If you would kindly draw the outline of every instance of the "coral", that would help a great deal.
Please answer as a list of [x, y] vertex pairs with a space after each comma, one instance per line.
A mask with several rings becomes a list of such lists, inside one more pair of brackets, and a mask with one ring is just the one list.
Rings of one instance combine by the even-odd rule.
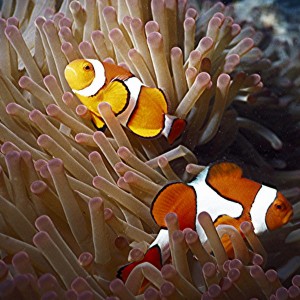
[[[299, 266], [299, 257], [292, 252], [294, 270], [283, 260], [278, 271], [263, 269], [267, 259], [266, 251], [254, 233], [249, 223], [243, 223], [241, 228], [247, 240], [247, 245], [236, 230], [229, 226], [222, 226], [216, 230], [207, 214], [198, 215], [199, 221], [207, 233], [211, 249], [204, 248], [193, 230], [179, 231], [175, 214], [168, 215], [172, 262], [159, 271], [149, 264], [142, 264], [135, 269], [125, 284], [115, 278], [118, 267], [130, 260], [139, 260], [158, 231], [149, 209], [153, 198], [163, 185], [172, 180], [187, 181], [203, 169], [193, 151], [203, 152], [208, 149], [201, 161], [210, 162], [235, 145], [246, 151], [249, 144], [241, 128], [250, 128], [275, 148], [282, 148], [282, 142], [272, 131], [258, 122], [251, 121], [241, 113], [249, 109], [253, 92], [257, 102], [263, 86], [259, 74], [263, 67], [256, 69], [264, 60], [260, 49], [260, 34], [234, 23], [231, 7], [218, 4], [204, 3], [199, 12], [183, 0], [149, 0], [24, 1], [18, 0], [2, 2], [0, 25], [0, 140], [1, 146], [0, 203], [1, 207], [0, 224], [0, 292], [3, 299], [130, 299], [139, 294], [146, 299], [175, 299], [201, 297], [208, 299], [238, 298], [242, 297], [263, 299], [273, 295], [280, 299], [288, 295], [291, 299], [299, 297], [299, 276], [294, 276], [288, 288], [282, 286], [278, 277], [281, 269], [284, 279], [293, 277]], [[106, 132], [94, 132], [89, 112], [72, 93], [64, 77], [64, 69], [68, 62], [81, 57], [98, 59], [118, 64], [127, 68], [149, 86], [161, 88], [168, 97], [170, 112], [188, 121], [187, 129], [179, 142], [171, 147], [164, 139], [142, 140], [121, 126], [108, 105], [104, 103], [99, 106], [99, 111], [107, 126]], [[297, 224], [291, 224], [281, 231], [281, 244], [300, 245]], [[224, 234], [230, 235], [235, 251], [235, 259], [229, 261], [218, 236]], [[295, 177], [291, 177], [284, 189], [293, 196], [299, 194], [292, 184]], [[140, 288], [145, 278], [152, 284], [147, 289]], [[234, 103], [240, 100], [247, 109], [239, 110]], [[299, 220], [299, 204], [295, 204], [295, 220]], [[286, 176], [282, 171], [277, 173], [277, 177]]]

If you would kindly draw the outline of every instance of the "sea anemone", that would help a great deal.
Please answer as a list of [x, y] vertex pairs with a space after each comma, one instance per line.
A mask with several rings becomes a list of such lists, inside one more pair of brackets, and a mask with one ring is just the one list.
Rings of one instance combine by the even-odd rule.
[[[264, 62], [258, 33], [243, 29], [232, 18], [232, 7], [205, 2], [199, 12], [186, 1], [165, 0], [139, 1], [135, 0], [37, 1], [19, 1], [2, 2], [0, 25], [0, 138], [1, 146], [0, 203], [1, 207], [0, 224], [0, 291], [2, 299], [132, 299], [136, 298], [155, 299], [196, 299], [252, 298], [263, 299], [271, 297], [296, 299], [300, 294], [300, 276], [291, 277], [299, 270], [299, 258], [293, 250], [289, 255], [290, 260], [281, 260], [277, 270], [263, 270], [267, 262], [267, 253], [248, 222], [242, 223], [241, 229], [247, 241], [231, 226], [214, 227], [209, 215], [203, 212], [198, 217], [210, 243], [210, 249], [205, 249], [199, 240], [197, 233], [190, 229], [180, 231], [175, 213], [167, 215], [172, 261], [159, 270], [147, 263], [139, 264], [125, 283], [116, 278], [117, 269], [126, 262], [140, 260], [159, 229], [150, 214], [151, 202], [162, 186], [173, 180], [188, 181], [204, 167], [198, 163], [208, 164], [237, 146], [246, 153], [249, 144], [254, 149], [255, 141], [247, 139], [247, 134], [242, 128], [250, 129], [277, 149], [283, 147], [280, 139], [265, 126], [243, 114], [251, 109], [251, 101], [259, 98], [263, 85], [252, 63]], [[121, 125], [108, 104], [99, 104], [99, 111], [107, 126], [104, 132], [95, 132], [89, 112], [72, 93], [64, 77], [64, 70], [68, 62], [81, 57], [98, 59], [118, 64], [128, 69], [149, 86], [161, 88], [168, 97], [170, 113], [187, 120], [187, 128], [179, 141], [171, 146], [162, 138], [147, 140], [140, 139]], [[295, 223], [282, 228], [277, 254], [289, 243], [299, 249], [299, 232]], [[233, 245], [235, 259], [229, 260], [220, 239], [225, 234], [229, 236]], [[296, 200], [299, 195], [291, 178], [282, 188]], [[271, 166], [256, 151], [259, 167]], [[277, 274], [292, 281], [283, 287]], [[295, 204], [295, 220], [299, 219], [299, 204]], [[286, 171], [276, 172], [276, 178], [282, 178]], [[148, 288], [143, 287], [144, 278], [149, 282]], [[243, 109], [238, 109], [237, 103], [242, 101]]]

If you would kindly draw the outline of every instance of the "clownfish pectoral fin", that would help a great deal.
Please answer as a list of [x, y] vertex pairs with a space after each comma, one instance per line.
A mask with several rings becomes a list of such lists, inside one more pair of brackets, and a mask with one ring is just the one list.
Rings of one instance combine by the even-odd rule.
[[167, 102], [165, 97], [162, 91], [156, 88], [152, 88], [144, 86], [142, 86], [140, 90], [139, 95], [134, 108], [130, 116], [126, 125], [129, 129], [140, 137], [149, 138], [157, 137], [163, 130], [165, 125], [165, 115], [167, 112]]
[[130, 274], [134, 268], [138, 265], [142, 263], [147, 262], [151, 264], [160, 270], [162, 267], [162, 259], [161, 250], [159, 246], [155, 245], [150, 248], [149, 248], [144, 257], [141, 261], [135, 262], [130, 263], [123, 266], [119, 269], [117, 273], [117, 277], [123, 281], [125, 283]]
[[117, 115], [121, 113], [125, 110], [129, 103], [130, 97], [130, 93], [127, 87], [124, 83], [124, 82], [118, 79], [115, 79], [107, 85], [107, 86], [103, 91], [103, 101], [108, 103], [111, 107], [113, 112]]
[[92, 122], [97, 129], [98, 130], [103, 130], [105, 128], [105, 124], [102, 119], [93, 113], [91, 113], [92, 118]]
[[166, 185], [162, 188], [156, 196], [152, 203], [151, 208], [151, 213], [153, 217], [157, 224], [164, 228], [166, 228], [165, 218], [167, 214], [173, 212], [177, 214], [179, 225], [180, 230], [187, 228], [195, 229], [195, 226], [197, 210], [196, 201], [197, 203], [196, 193], [193, 187], [184, 183], [177, 182]]
[[170, 145], [174, 143], [182, 134], [185, 128], [187, 123], [186, 120], [178, 118], [177, 117], [166, 114], [165, 117], [165, 126], [163, 132], [162, 130], [162, 135], [163, 135], [167, 138], [168, 142]]

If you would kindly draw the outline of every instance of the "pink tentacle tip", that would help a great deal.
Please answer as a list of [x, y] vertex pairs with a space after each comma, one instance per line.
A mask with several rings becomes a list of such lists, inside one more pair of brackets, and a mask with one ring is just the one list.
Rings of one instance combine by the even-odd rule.
[[169, 264], [165, 265], [164, 265], [161, 270], [162, 277], [167, 280], [172, 278], [177, 275], [177, 272], [173, 265]]
[[164, 282], [160, 288], [161, 294], [165, 297], [170, 297], [176, 292], [176, 288], [175, 288], [174, 284], [173, 284], [170, 282]]
[[49, 116], [55, 116], [60, 112], [60, 108], [56, 105], [55, 104], [51, 104], [47, 106], [46, 111]]
[[211, 77], [210, 76], [207, 72], [201, 72], [201, 73], [197, 75], [195, 83], [201, 85], [201, 86], [205, 86], [209, 84], [210, 82]]
[[54, 225], [52, 221], [49, 216], [45, 215], [41, 215], [43, 216], [39, 216], [35, 221], [35, 225], [38, 230], [41, 231], [45, 229], [50, 226], [53, 227]]
[[135, 182], [135, 181], [137, 177], [137, 175], [133, 172], [131, 171], [127, 171], [124, 175], [123, 177], [126, 183], [131, 183]]
[[191, 230], [188, 231], [184, 230], [185, 235], [185, 239], [187, 243], [188, 244], [190, 245], [198, 241], [199, 237], [197, 233], [195, 231]]
[[147, 300], [153, 300], [160, 299], [159, 295], [159, 291], [157, 290], [153, 287], [149, 287], [149, 289], [148, 287], [144, 293], [144, 299]]
[[122, 31], [118, 28], [116, 28], [112, 29], [109, 33], [109, 35], [110, 39], [116, 42], [120, 42], [124, 36], [123, 35]]
[[116, 16], [116, 11], [114, 7], [110, 6], [106, 6], [103, 10], [103, 12], [102, 12], [105, 18], [111, 19], [110, 20], [115, 18]]
[[168, 160], [165, 156], [162, 156], [158, 158], [158, 164], [160, 167], [164, 167], [168, 165], [169, 161]]
[[130, 152], [128, 148], [124, 146], [122, 146], [117, 150], [117, 153], [121, 158], [125, 159], [129, 157], [130, 156]]
[[104, 211], [104, 217], [105, 221], [108, 221], [112, 219], [113, 217], [114, 219], [114, 214], [112, 210], [108, 208], [105, 208]]
[[51, 173], [55, 172], [56, 173], [62, 172], [64, 169], [64, 164], [62, 160], [58, 158], [55, 158], [48, 161], [48, 168]]
[[44, 116], [43, 115], [39, 110], [35, 109], [31, 111], [29, 115], [29, 119], [34, 122], [37, 123], [44, 119]]
[[69, 18], [65, 17], [63, 17], [59, 22], [59, 26], [60, 28], [65, 27], [70, 28], [72, 26], [72, 22]]
[[217, 85], [221, 87], [219, 88], [225, 87], [229, 85], [231, 79], [229, 75], [225, 73], [224, 73], [220, 75], [217, 80]]
[[72, 12], [79, 12], [82, 8], [81, 4], [79, 3], [81, 2], [75, 1], [71, 1], [70, 6], [70, 10], [72, 10]]
[[50, 136], [46, 134], [43, 134], [39, 136], [37, 140], [38, 145], [42, 147], [43, 148], [44, 148], [50, 145], [51, 143], [51, 138]]
[[15, 115], [20, 107], [18, 104], [14, 103], [10, 103], [8, 104], [7, 104], [6, 108], [6, 112], [10, 115]]
[[35, 20], [34, 22], [36, 27], [37, 26], [38, 28], [42, 28], [43, 24], [46, 22], [46, 18], [42, 16], [38, 16]]
[[189, 17], [187, 18], [186, 18], [184, 22], [184, 26], [185, 30], [188, 30], [194, 27], [192, 26], [195, 26], [195, 22], [196, 23], [194, 18]]
[[16, 26], [12, 25], [8, 25], [5, 29], [5, 34], [9, 40], [11, 40], [15, 38], [16, 38], [21, 35], [20, 31], [19, 30]]
[[281, 287], [277, 289], [276, 292], [276, 298], [279, 299], [288, 299], [289, 295], [288, 296], [288, 291], [285, 287]]
[[143, 25], [143, 23], [140, 18], [137, 18], [135, 17], [131, 19], [131, 21], [130, 26], [133, 31], [135, 30], [142, 29]]
[[44, 290], [42, 289], [47, 289], [47, 287], [51, 287], [52, 285], [52, 288], [55, 283], [57, 284], [57, 280], [56, 279], [53, 275], [49, 273], [45, 273], [40, 276], [37, 282], [39, 289]]
[[133, 248], [129, 253], [129, 256], [128, 257], [130, 262], [134, 262], [141, 261], [144, 257], [144, 253], [141, 249], [137, 248]]
[[165, 217], [165, 220], [168, 226], [173, 225], [178, 223], [178, 218], [176, 213], [172, 212], [168, 213]]
[[29, 162], [32, 160], [32, 155], [29, 151], [23, 150], [20, 152], [20, 155], [24, 162], [28, 163]]
[[80, 41], [79, 48], [82, 52], [84, 52], [88, 50], [92, 50], [92, 46], [90, 42], [86, 41], [82, 41], [81, 43]]
[[209, 277], [213, 276], [216, 272], [217, 271], [216, 266], [216, 265], [210, 262], [208, 262], [203, 265], [203, 272], [205, 276]]
[[182, 231], [178, 230], [177, 230], [173, 232], [172, 237], [173, 242], [179, 244], [183, 242], [184, 240], [184, 233]]
[[69, 42], [63, 41], [65, 42], [62, 42], [61, 48], [62, 52], [65, 52], [63, 53], [67, 54], [73, 51], [73, 47], [71, 43]]
[[100, 39], [104, 38], [104, 34], [103, 33], [101, 30], [94, 30], [92, 33], [92, 40]]
[[117, 181], [117, 186], [122, 189], [126, 190], [127, 186], [128, 188], [128, 183], [126, 182], [125, 181], [123, 177], [119, 177], [119, 179]]
[[73, 36], [72, 32], [70, 28], [66, 26], [62, 26], [59, 31], [59, 34], [64, 37], [71, 37]]
[[77, 106], [76, 109], [76, 114], [79, 116], [83, 117], [89, 113], [89, 112], [88, 108], [84, 105], [81, 105], [81, 104]]
[[37, 233], [36, 233], [33, 238], [33, 242], [35, 246], [39, 247], [43, 247], [47, 245], [47, 244], [50, 239], [50, 237], [47, 232], [41, 231]]
[[213, 284], [209, 287], [208, 292], [209, 296], [212, 296], [210, 297], [215, 298], [221, 295], [222, 291], [220, 286], [216, 284]]
[[82, 252], [78, 258], [78, 261], [81, 266], [86, 267], [90, 265], [94, 262], [94, 258], [92, 254], [88, 252], [83, 252], [83, 254]]
[[103, 132], [99, 131], [96, 131], [95, 133], [94, 131], [93, 138], [95, 142], [100, 142], [100, 143], [105, 140], [106, 140], [106, 136]]
[[91, 210], [97, 211], [102, 207], [103, 207], [104, 202], [102, 198], [98, 197], [95, 197], [90, 199], [89, 203], [88, 203]]
[[251, 223], [247, 221], [245, 221], [241, 223], [240, 228], [243, 233], [246, 234], [252, 231], [253, 229], [253, 227]]
[[238, 280], [240, 276], [240, 271], [237, 269], [230, 269], [227, 275], [230, 280], [234, 282]]
[[5, 155], [5, 157], [6, 161], [12, 163], [18, 163], [20, 159], [20, 153], [14, 150], [10, 151]]
[[29, 258], [28, 254], [24, 251], [21, 251], [17, 253], [13, 256], [12, 260], [12, 264], [15, 266], [17, 266], [24, 263], [29, 262]]
[[123, 290], [124, 288], [124, 284], [122, 280], [118, 278], [117, 278], [113, 280], [112, 280], [109, 285], [110, 290], [114, 293], [115, 292], [119, 292]]
[[300, 275], [295, 275], [292, 279], [292, 284], [296, 286], [300, 287]]
[[85, 291], [84, 291], [79, 294], [77, 299], [80, 300], [94, 300], [95, 298], [93, 292], [87, 290]]
[[95, 176], [93, 179], [92, 183], [94, 187], [99, 188], [101, 188], [103, 180], [104, 179], [100, 176]]
[[46, 86], [50, 86], [56, 83], [57, 83], [56, 77], [52, 75], [49, 75], [45, 76], [44, 80], [43, 80]]
[[[101, 157], [100, 153], [96, 151], [92, 151], [89, 155], [89, 157], [88, 155], [89, 159], [91, 162], [101, 159]], [[77, 134], [76, 137], [79, 135], [83, 135], [81, 134]], [[80, 138], [79, 136], [78, 138]]]
[[42, 295], [41, 300], [57, 300], [59, 299], [57, 293], [54, 291], [48, 291]]
[[18, 83], [21, 88], [25, 89], [32, 83], [32, 79], [30, 77], [26, 76], [22, 76], [19, 80]]
[[35, 181], [30, 185], [30, 189], [32, 193], [37, 195], [42, 193], [46, 191], [48, 187], [46, 183], [44, 181], [38, 180], [39, 181]]
[[40, 170], [42, 167], [47, 165], [47, 162], [45, 160], [41, 159], [38, 160], [37, 159], [34, 163], [34, 166], [36, 171], [40, 171]]
[[45, 32], [49, 34], [53, 34], [57, 32], [56, 31], [55, 24], [53, 20], [48, 20], [50, 19], [46, 20], [44, 24], [43, 23], [43, 28]]
[[17, 274], [14, 278], [14, 282], [18, 289], [21, 291], [23, 290], [30, 285], [30, 280], [27, 275], [23, 274]]
[[151, 45], [151, 47], [155, 48], [159, 48], [163, 41], [163, 39], [162, 35], [158, 32], [152, 32], [148, 35], [147, 40], [149, 45]]
[[177, 60], [177, 59], [182, 58], [182, 50], [178, 47], [173, 47], [171, 50], [171, 57], [172, 57]]
[[87, 288], [88, 285], [85, 279], [81, 277], [78, 277], [76, 278], [72, 281], [71, 286], [75, 291], [79, 292]]

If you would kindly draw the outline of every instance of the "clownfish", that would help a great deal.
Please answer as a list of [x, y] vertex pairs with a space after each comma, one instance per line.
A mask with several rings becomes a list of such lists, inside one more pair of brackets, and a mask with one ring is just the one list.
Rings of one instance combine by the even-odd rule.
[[123, 67], [93, 59], [76, 59], [68, 64], [65, 69], [64, 75], [72, 91], [87, 108], [91, 112], [92, 120], [96, 128], [100, 130], [104, 128], [105, 124], [99, 113], [98, 108], [99, 103], [104, 102], [109, 103], [114, 113], [122, 125], [128, 128], [137, 135], [144, 138], [153, 138], [163, 134], [171, 145], [178, 137], [180, 137], [186, 125], [186, 121], [171, 115], [167, 114], [168, 106], [167, 101], [163, 92], [159, 89], [145, 86], [139, 79]]
[[[291, 205], [283, 195], [275, 189], [256, 182], [243, 177], [243, 171], [238, 165], [228, 162], [220, 162], [207, 167], [201, 172], [197, 176], [193, 181], [187, 184], [180, 182], [174, 182], [166, 185], [158, 192], [153, 201], [151, 207], [151, 213], [155, 221], [161, 228], [157, 236], [145, 254], [143, 260], [122, 266], [118, 271], [117, 276], [125, 282], [135, 266], [144, 262], [148, 262], [160, 269], [170, 256], [169, 247], [169, 240], [167, 226], [165, 222], [165, 217], [168, 213], [173, 212], [177, 214], [180, 230], [187, 228], [191, 228], [198, 233], [200, 240], [203, 244], [208, 240], [202, 228], [197, 217], [201, 212], [209, 212], [215, 227], [221, 224], [233, 225], [240, 233], [240, 226], [243, 221], [251, 221], [255, 233], [260, 234], [268, 230], [273, 230], [278, 228], [287, 223], [291, 218], [293, 214], [293, 210]], [[229, 252], [233, 249], [228, 237], [224, 241], [222, 237], [222, 242], [226, 251]]]

